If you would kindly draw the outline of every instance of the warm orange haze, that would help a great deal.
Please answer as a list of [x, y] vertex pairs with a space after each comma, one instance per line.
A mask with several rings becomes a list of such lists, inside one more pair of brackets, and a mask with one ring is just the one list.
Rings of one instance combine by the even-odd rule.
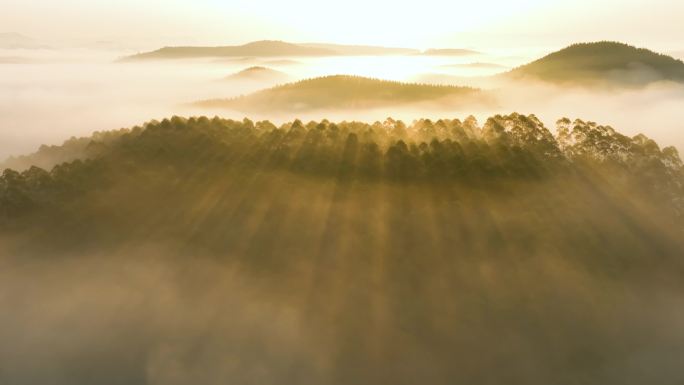
[[679, 20], [684, 4], [661, 0], [545, 2], [535, 0], [400, 4], [392, 2], [235, 1], [40, 1], [30, 3], [8, 0], [0, 4], [0, 382], [4, 385], [359, 384], [601, 384], [680, 384], [684, 382], [684, 171], [680, 153], [684, 148], [684, 26]]

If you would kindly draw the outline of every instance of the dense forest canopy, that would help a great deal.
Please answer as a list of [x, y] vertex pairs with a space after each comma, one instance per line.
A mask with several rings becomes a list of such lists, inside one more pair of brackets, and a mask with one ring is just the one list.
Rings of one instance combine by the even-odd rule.
[[[559, 119], [555, 136], [533, 115], [513, 115], [490, 117], [481, 128], [473, 116], [465, 120], [419, 120], [410, 125], [391, 119], [371, 124], [356, 122], [333, 123], [326, 121], [304, 123], [298, 120], [277, 127], [268, 121], [254, 122], [249, 120], [237, 121], [203, 117], [187, 119], [176, 117], [134, 128], [95, 134], [89, 138], [72, 138], [61, 146], [43, 147], [34, 155], [8, 160], [8, 164], [36, 164], [23, 172], [7, 169], [0, 180], [0, 205], [6, 215], [49, 202], [70, 191], [66, 186], [79, 187], [74, 182], [95, 183], [125, 165], [145, 168], [165, 165], [171, 169], [196, 166], [206, 170], [233, 168], [249, 170], [278, 170], [325, 178], [352, 180], [475, 184], [507, 180], [525, 181], [598, 174], [646, 189], [678, 212], [682, 210], [684, 168], [675, 147], [662, 148], [642, 134], [631, 138], [620, 134], [610, 127], [580, 120]], [[57, 164], [47, 171], [35, 165]]]
[[680, 60], [642, 48], [638, 48], [623, 43], [603, 41], [603, 42], [575, 44], [511, 71], [505, 76], [516, 79], [536, 79], [555, 83], [568, 84], [620, 85], [641, 86], [658, 81], [684, 82], [684, 63]]
[[232, 99], [216, 99], [197, 102], [196, 105], [203, 107], [218, 107], [250, 112], [306, 111], [319, 110], [366, 109], [372, 108], [413, 104], [424, 102], [440, 102], [452, 107], [467, 105], [490, 105], [494, 102], [484, 93], [476, 88], [408, 83], [345, 75], [328, 76], [304, 80], [275, 87]]

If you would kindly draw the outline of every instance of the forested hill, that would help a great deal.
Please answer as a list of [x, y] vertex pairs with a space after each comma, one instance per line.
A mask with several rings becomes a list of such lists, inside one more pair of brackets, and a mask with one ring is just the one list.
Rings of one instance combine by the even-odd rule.
[[[367, 181], [401, 181], [411, 183], [439, 183], [480, 184], [558, 179], [580, 175], [593, 180], [598, 175], [618, 183], [633, 185], [675, 212], [682, 210], [684, 184], [682, 163], [674, 147], [660, 148], [656, 143], [642, 135], [631, 138], [618, 133], [611, 128], [577, 120], [573, 123], [566, 119], [559, 121], [557, 134], [553, 135], [535, 116], [513, 115], [492, 117], [480, 128], [474, 118], [459, 120], [420, 120], [409, 126], [391, 119], [373, 124], [354, 122], [331, 123], [327, 121], [305, 123], [298, 121], [277, 127], [267, 121], [259, 122], [201, 118], [174, 118], [108, 134], [98, 134], [89, 139], [73, 140], [51, 150], [63, 161], [69, 151], [81, 159], [60, 164], [49, 170], [34, 167], [22, 172], [7, 169], [0, 180], [0, 216], [13, 216], [106, 188], [121, 178], [131, 181], [139, 177], [141, 186], [151, 182], [171, 188], [185, 172], [196, 173], [193, 177], [210, 178], [194, 182], [211, 187], [211, 175], [233, 169], [251, 172], [288, 172], [312, 177]], [[36, 161], [46, 161], [39, 155]]]
[[657, 81], [663, 81], [684, 82], [684, 62], [665, 55], [656, 53], [647, 49], [637, 48], [626, 44], [614, 42], [597, 42], [576, 44], [551, 54], [531, 63], [515, 69], [505, 75], [510, 78], [519, 79], [536, 79], [559, 84], [596, 85], [642, 86]]
[[660, 148], [654, 141], [641, 134], [630, 138], [609, 127], [579, 120], [560, 119], [554, 134], [533, 115], [511, 115], [490, 117], [481, 128], [473, 116], [462, 121], [458, 119], [418, 120], [409, 125], [391, 118], [376, 123], [312, 121], [305, 124], [299, 120], [278, 127], [268, 121], [253, 122], [246, 118], [242, 121], [202, 117], [164, 119], [128, 129], [94, 133], [91, 137], [72, 138], [60, 146], [42, 146], [35, 154], [10, 159], [4, 166], [11, 169], [13, 163], [50, 169], [70, 168], [74, 164], [95, 163], [119, 159], [125, 162], [136, 161], [143, 167], [147, 161], [163, 160], [175, 164], [193, 158], [193, 151], [203, 158], [216, 158], [236, 167], [271, 167], [335, 177], [341, 165], [354, 175], [376, 178], [400, 177], [419, 180], [434, 177], [458, 180], [474, 175], [496, 178], [510, 178], [552, 176], [555, 170], [566, 170], [588, 164], [623, 168], [627, 173], [655, 178], [675, 188], [684, 170], [677, 150], [673, 147]]
[[364, 109], [420, 103], [435, 103], [455, 106], [493, 104], [492, 100], [480, 90], [464, 87], [448, 86], [408, 83], [344, 75], [335, 75], [304, 80], [279, 86], [231, 99], [216, 99], [197, 102], [197, 106], [212, 108], [223, 108], [249, 112], [300, 111], [323, 110]]

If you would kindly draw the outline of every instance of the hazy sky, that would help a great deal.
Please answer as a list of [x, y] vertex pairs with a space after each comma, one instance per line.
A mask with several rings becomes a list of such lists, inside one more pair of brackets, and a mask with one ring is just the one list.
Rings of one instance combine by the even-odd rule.
[[684, 25], [680, 19], [684, 12], [684, 2], [673, 0], [570, 0], [559, 1], [527, 0], [472, 0], [466, 1], [424, 0], [417, 2], [350, 0], [332, 2], [317, 0], [144, 0], [59, 0], [0, 0], [0, 32], [17, 32], [48, 41], [91, 42], [101, 40], [112, 40], [138, 47], [181, 44], [232, 44], [261, 39], [393, 45], [419, 48], [455, 46], [508, 46], [512, 44], [531, 46], [560, 46], [576, 41], [618, 40], [662, 50], [684, 50], [684, 43], [679, 43], [684, 33]]

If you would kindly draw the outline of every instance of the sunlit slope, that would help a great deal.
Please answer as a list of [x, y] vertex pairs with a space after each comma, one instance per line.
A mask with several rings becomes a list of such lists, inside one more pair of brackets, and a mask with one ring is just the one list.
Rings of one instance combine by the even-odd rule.
[[[121, 380], [113, 383], [252, 383], [283, 384], [432, 383], [514, 384], [639, 383], [677, 384], [683, 379], [679, 360], [684, 331], [680, 323], [682, 285], [682, 164], [674, 148], [662, 148], [643, 136], [626, 137], [607, 127], [588, 122], [561, 120], [554, 135], [533, 116], [495, 116], [480, 127], [475, 120], [421, 120], [410, 126], [393, 120], [373, 124], [294, 121], [278, 128], [267, 122], [172, 118], [120, 133], [89, 160], [66, 163], [49, 170], [5, 171], [0, 179], [0, 285], [9, 301], [18, 298], [34, 305], [0, 313], [2, 323], [13, 327], [0, 330], [0, 378], [8, 383], [33, 382], [65, 384]], [[44, 361], [22, 360], [20, 371], [11, 366], [16, 355], [43, 358], [64, 370], [41, 371]], [[75, 326], [79, 338], [64, 338]]]
[[640, 86], [659, 81], [684, 82], [684, 62], [663, 54], [659, 54], [649, 50], [615, 42], [578, 43], [509, 72], [506, 77], [516, 79], [535, 79], [559, 84], [595, 85]]
[[344, 75], [337, 75], [304, 80], [276, 87], [233, 99], [222, 99], [201, 101], [195, 104], [204, 107], [220, 107], [245, 111], [263, 112], [276, 111], [292, 111], [364, 109], [388, 106], [432, 102], [455, 106], [461, 106], [471, 104], [491, 104], [492, 100], [479, 90], [465, 87], [405, 83]]

